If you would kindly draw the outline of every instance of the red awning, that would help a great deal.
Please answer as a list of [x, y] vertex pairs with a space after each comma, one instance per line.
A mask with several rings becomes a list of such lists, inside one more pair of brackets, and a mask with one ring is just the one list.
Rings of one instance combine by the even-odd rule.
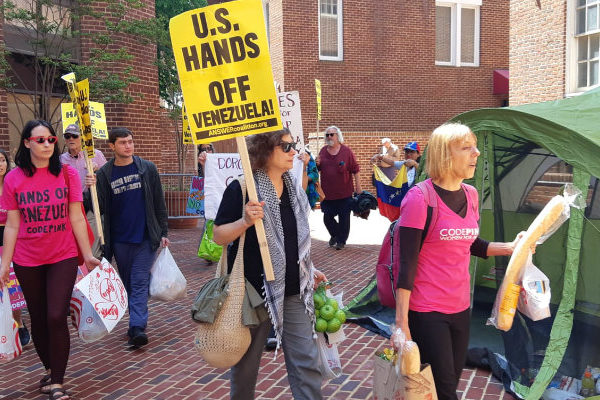
[[509, 94], [509, 70], [503, 69], [493, 70], [493, 94]]

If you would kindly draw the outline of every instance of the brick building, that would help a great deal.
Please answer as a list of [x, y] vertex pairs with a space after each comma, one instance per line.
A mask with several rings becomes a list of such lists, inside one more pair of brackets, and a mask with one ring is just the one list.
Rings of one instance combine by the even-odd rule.
[[[510, 54], [509, 58], [510, 78], [510, 104], [515, 105], [561, 99], [579, 94], [599, 86], [600, 39], [599, 0], [538, 0], [534, 2], [527, 2], [512, 0], [510, 4]], [[528, 201], [544, 204], [556, 190], [556, 185], [572, 181], [572, 167], [560, 161], [549, 169], [528, 195]]]
[[[106, 68], [117, 72], [133, 66], [133, 74], [140, 80], [128, 86], [126, 92], [133, 97], [133, 102], [127, 104], [107, 103], [105, 107], [108, 127], [125, 126], [131, 129], [135, 136], [136, 154], [155, 162], [161, 172], [177, 172], [177, 156], [173, 123], [166, 116], [165, 110], [160, 107], [158, 89], [158, 75], [155, 63], [156, 49], [153, 44], [143, 43], [127, 34], [121, 34], [113, 43], [114, 48], [125, 47], [134, 58], [120, 64], [111, 63]], [[20, 130], [24, 122], [32, 118], [32, 114], [21, 102], [31, 102], [31, 91], [23, 87], [16, 95], [0, 90], [0, 148], [9, 149], [13, 155], [18, 145]], [[13, 27], [3, 23], [0, 27], [0, 41], [16, 56], [29, 54], [26, 43], [16, 35]], [[143, 0], [144, 7], [127, 12], [126, 20], [135, 20], [153, 18], [155, 13], [153, 0]], [[89, 56], [89, 41], [84, 34], [73, 51], [78, 62], [85, 64]], [[80, 29], [86, 34], [102, 33], [103, 26], [96, 21], [83, 19]], [[62, 101], [68, 101], [64, 96], [66, 89], [60, 82], [54, 85], [56, 94], [52, 99], [53, 107]], [[188, 172], [195, 170], [195, 151], [191, 145], [187, 152]], [[95, 140], [95, 145], [109, 157], [112, 155], [106, 140]], [[56, 113], [52, 122], [58, 123], [61, 113]], [[32, 81], [35, 76], [30, 72], [26, 77]], [[57, 2], [56, 8], [66, 7]], [[13, 120], [16, 124], [10, 124], [8, 119]], [[98, 8], [105, 7], [99, 2]], [[61, 149], [63, 143], [61, 137], [60, 141]]]
[[577, 94], [598, 86], [599, 82], [600, 30], [599, 14], [600, 0], [566, 0], [538, 0], [533, 2], [512, 1], [510, 4], [510, 101], [511, 105], [559, 99]]
[[320, 79], [322, 87], [322, 119], [318, 128], [321, 133], [327, 125], [338, 125], [343, 132], [346, 142], [356, 153], [365, 172], [361, 176], [364, 187], [369, 187], [370, 175], [368, 161], [372, 155], [380, 151], [381, 137], [392, 137], [395, 143], [401, 145], [410, 140], [426, 141], [432, 129], [459, 113], [477, 108], [503, 106], [508, 98], [507, 92], [494, 94], [493, 74], [495, 70], [506, 70], [508, 66], [509, 3], [504, 1], [480, 0], [462, 0], [403, 2], [384, 0], [375, 3], [352, 0], [324, 0], [312, 1], [282, 0], [263, 0], [270, 39], [270, 45], [274, 75], [282, 90], [297, 90], [300, 94], [305, 136], [317, 136], [315, 79]]

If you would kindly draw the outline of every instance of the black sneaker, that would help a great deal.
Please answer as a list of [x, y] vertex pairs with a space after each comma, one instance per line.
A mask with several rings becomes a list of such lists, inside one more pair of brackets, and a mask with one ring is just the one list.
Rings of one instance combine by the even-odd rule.
[[335, 247], [336, 250], [340, 250], [344, 248], [345, 246], [345, 244], [341, 243], [337, 243]]
[[144, 331], [143, 332], [142, 328], [137, 327], [134, 327], [131, 329], [130, 338], [127, 344], [138, 347], [148, 344], [148, 338]]
[[23, 322], [23, 326], [19, 328], [18, 329], [19, 338], [21, 343], [21, 347], [26, 345], [30, 342], [31, 338], [30, 334], [27, 328]]
[[265, 350], [270, 351], [276, 350], [277, 342], [276, 338], [274, 338], [268, 337], [265, 346]]
[[331, 237], [329, 241], [328, 244], [329, 242], [329, 247], [334, 247], [336, 243], [336, 239], [332, 237], [332, 239]]

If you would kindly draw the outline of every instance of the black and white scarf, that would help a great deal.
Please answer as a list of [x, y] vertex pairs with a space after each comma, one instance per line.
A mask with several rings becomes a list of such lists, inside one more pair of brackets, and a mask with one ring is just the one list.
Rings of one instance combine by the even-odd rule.
[[[272, 324], [276, 335], [278, 350], [281, 344], [283, 329], [283, 319], [285, 288], [286, 262], [284, 242], [284, 233], [281, 218], [279, 200], [273, 184], [264, 171], [258, 170], [253, 173], [257, 188], [258, 200], [265, 202], [263, 219], [269, 251], [274, 272], [274, 281], [264, 281], [264, 295]], [[300, 186], [295, 183], [288, 171], [283, 176], [283, 180], [288, 192], [291, 204], [297, 223], [300, 290], [300, 294], [313, 326], [313, 335], [315, 320], [313, 299], [314, 269], [310, 256], [310, 248], [311, 244], [308, 217], [310, 206], [306, 195]]]

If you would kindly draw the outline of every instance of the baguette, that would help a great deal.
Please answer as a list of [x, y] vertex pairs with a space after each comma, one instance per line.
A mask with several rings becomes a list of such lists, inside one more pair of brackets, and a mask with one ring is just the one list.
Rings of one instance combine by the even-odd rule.
[[507, 331], [512, 327], [518, 296], [514, 297], [515, 286], [518, 286], [525, 266], [527, 261], [529, 250], [537, 241], [555, 223], [566, 207], [566, 199], [562, 196], [554, 196], [546, 205], [530, 226], [515, 248], [508, 264], [504, 278], [499, 291], [499, 307], [497, 327], [503, 331]]
[[402, 351], [401, 360], [401, 375], [407, 375], [416, 374], [420, 372], [420, 364], [421, 366], [420, 354], [418, 346], [415, 342], [407, 341], [403, 347]]

